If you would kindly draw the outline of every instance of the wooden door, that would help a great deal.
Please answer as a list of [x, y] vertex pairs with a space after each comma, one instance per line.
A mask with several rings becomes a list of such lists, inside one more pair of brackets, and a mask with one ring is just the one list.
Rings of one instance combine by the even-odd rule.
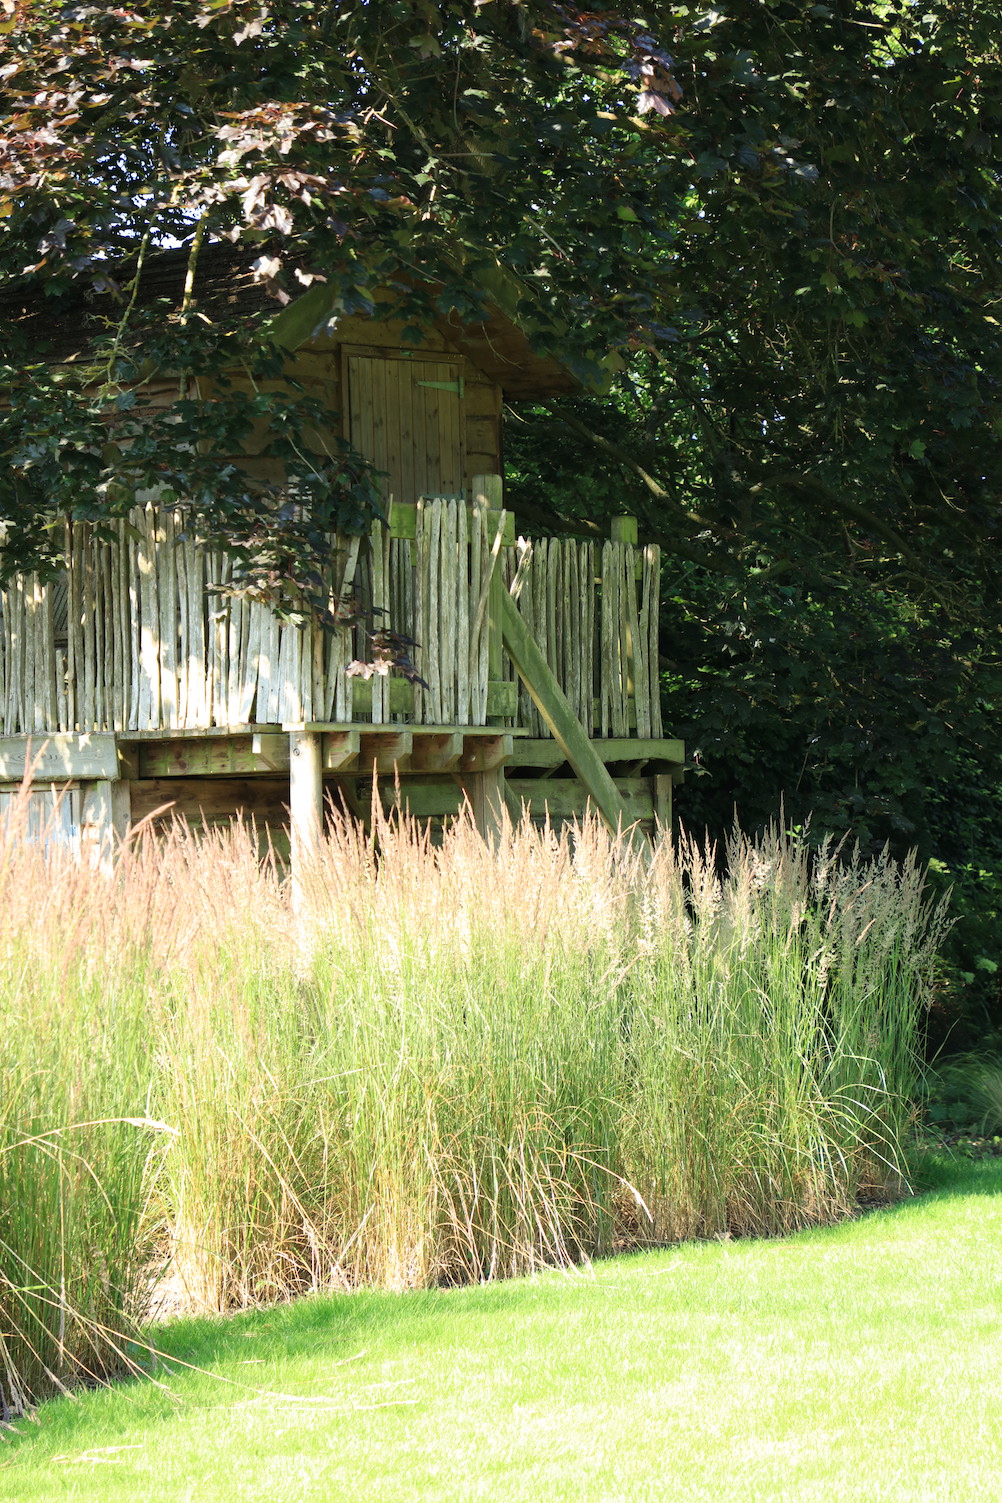
[[464, 493], [463, 365], [458, 359], [400, 358], [348, 353], [345, 361], [348, 393], [348, 435], [353, 446], [387, 476], [381, 481], [385, 499], [413, 503], [420, 496], [456, 496]]

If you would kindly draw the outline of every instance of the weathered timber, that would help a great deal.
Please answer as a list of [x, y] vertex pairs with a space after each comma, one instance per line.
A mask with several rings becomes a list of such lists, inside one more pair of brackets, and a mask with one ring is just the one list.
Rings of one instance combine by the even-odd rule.
[[489, 680], [486, 687], [486, 711], [488, 718], [514, 719], [517, 714], [518, 704], [518, 695], [517, 684], [510, 680]]
[[[383, 707], [387, 714], [413, 714], [415, 707], [414, 685], [403, 678], [390, 677], [382, 680], [378, 687], [383, 690]], [[352, 716], [374, 715], [374, 689], [377, 685], [375, 679], [355, 678], [351, 679]], [[373, 718], [383, 719], [381, 715]]]
[[520, 616], [517, 608], [506, 590], [501, 603], [501, 620], [504, 644], [547, 726], [590, 795], [607, 825], [614, 831], [629, 825], [628, 812], [604, 763], [599, 756], [580, 721], [575, 717], [564, 694]]
[[[538, 737], [549, 733], [527, 691], [520, 695], [500, 646], [501, 596], [510, 592], [577, 718], [589, 732], [658, 735], [657, 597], [659, 554], [626, 542], [606, 542], [598, 569], [592, 544], [554, 539], [510, 546], [512, 516], [502, 507], [499, 476], [476, 475], [472, 500], [423, 497], [414, 507], [414, 539], [396, 540], [379, 524], [367, 540], [331, 538], [330, 600], [347, 624], [333, 633], [278, 621], [264, 605], [212, 592], [211, 585], [227, 586], [230, 562], [182, 540], [182, 516], [148, 499], [119, 524], [115, 541], [98, 540], [86, 523], [67, 528], [67, 580], [43, 584], [33, 577], [13, 580], [0, 594], [0, 735], [118, 730], [126, 734], [237, 729], [312, 719], [398, 721], [419, 725], [520, 723]], [[418, 687], [396, 674], [346, 677], [350, 662], [370, 656], [369, 617], [416, 643], [411, 649], [428, 688]]]
[[[387, 506], [387, 517], [390, 533], [394, 539], [409, 540], [417, 537], [417, 504], [393, 500]], [[516, 544], [516, 525], [514, 513], [499, 507], [495, 509], [487, 508], [486, 513], [492, 536], [496, 534], [499, 524], [502, 530], [501, 545], [507, 548]], [[470, 513], [475, 508], [472, 503], [466, 507]]]
[[460, 770], [465, 773], [489, 773], [500, 767], [511, 758], [514, 739], [510, 734], [504, 733], [493, 736], [484, 736], [470, 739], [466, 742], [460, 762]]
[[360, 731], [356, 729], [322, 732], [322, 765], [324, 771], [336, 772], [357, 762], [360, 750]]
[[14, 780], [23, 778], [30, 767], [33, 781], [95, 779], [116, 780], [120, 775], [115, 735], [94, 733], [73, 734], [41, 732], [32, 736], [0, 737], [0, 779]]
[[320, 734], [315, 732], [291, 732], [289, 738], [290, 750], [289, 805], [293, 873], [318, 850], [323, 830], [323, 784]]
[[469, 805], [476, 828], [487, 839], [492, 839], [500, 829], [506, 804], [505, 795], [505, 781], [502, 766], [498, 764], [472, 775], [459, 774], [459, 783], [465, 799]]
[[412, 771], [418, 773], [448, 772], [458, 766], [463, 756], [465, 739], [462, 733], [450, 732], [441, 734], [420, 735], [413, 738], [410, 763]]
[[[601, 812], [596, 802], [578, 779], [509, 779], [506, 784], [509, 797], [528, 807], [534, 818], [548, 817], [555, 822], [583, 818], [587, 812]], [[623, 829], [640, 822], [651, 822], [655, 817], [655, 797], [648, 779], [618, 779], [614, 785], [623, 809]]]
[[278, 829], [287, 825], [289, 817], [290, 782], [288, 777], [258, 775], [248, 778], [177, 778], [136, 780], [127, 785], [130, 793], [132, 824], [157, 815], [160, 821], [182, 818], [194, 825], [223, 823], [240, 816], [252, 819], [262, 828]]
[[[621, 762], [648, 762], [680, 766], [684, 760], [684, 742], [670, 739], [613, 738], [595, 739], [592, 743], [598, 756], [606, 765]], [[559, 767], [567, 758], [559, 743], [550, 738], [520, 738], [515, 741], [511, 761], [512, 766], [541, 767]]]
[[657, 825], [660, 829], [667, 830], [671, 828], [673, 789], [673, 780], [670, 775], [658, 774], [654, 778], [654, 814]]
[[217, 775], [226, 776], [290, 771], [290, 746], [289, 735], [278, 730], [226, 737], [174, 740], [138, 743], [138, 776], [144, 778]]
[[613, 542], [637, 545], [638, 541], [638, 523], [635, 517], [628, 515], [619, 515], [611, 519], [610, 530], [611, 538]]
[[361, 729], [358, 759], [359, 772], [387, 774], [405, 770], [409, 766], [413, 737], [411, 731], [394, 728], [369, 733], [366, 729]]

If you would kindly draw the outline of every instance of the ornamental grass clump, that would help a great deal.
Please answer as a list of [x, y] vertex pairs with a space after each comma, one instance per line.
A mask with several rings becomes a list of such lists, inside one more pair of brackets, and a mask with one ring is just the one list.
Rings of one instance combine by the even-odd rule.
[[136, 836], [105, 870], [6, 831], [0, 846], [0, 1087], [0, 1305], [5, 1404], [12, 1410], [52, 1384], [121, 1367], [124, 1338], [149, 1311], [225, 1311], [318, 1290], [373, 1285], [401, 1288], [495, 1278], [693, 1235], [782, 1231], [848, 1213], [862, 1193], [901, 1187], [916, 1039], [942, 918], [926, 906], [915, 865], [862, 861], [774, 832], [754, 842], [737, 833], [723, 853], [685, 839], [650, 850], [612, 839], [595, 821], [562, 833], [509, 822], [490, 845], [462, 818], [435, 845], [416, 823], [374, 815], [371, 831], [332, 815], [326, 841], [291, 893], [276, 863], [259, 857], [256, 833], [241, 826], [197, 836], [179, 824], [164, 838]]
[[21, 797], [0, 824], [0, 1419], [21, 1412], [35, 1395], [122, 1367], [123, 1341], [141, 1311], [144, 1275], [141, 1227], [146, 1183], [167, 1131], [149, 1112], [148, 944], [127, 896], [65, 851], [28, 840], [28, 802]]

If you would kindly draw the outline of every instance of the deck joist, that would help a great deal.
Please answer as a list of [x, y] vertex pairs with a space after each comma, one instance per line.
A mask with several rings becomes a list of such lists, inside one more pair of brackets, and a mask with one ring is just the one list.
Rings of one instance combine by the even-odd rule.
[[[507, 774], [540, 771], [554, 773], [567, 759], [553, 739], [532, 738], [523, 732], [489, 727], [373, 725], [307, 722], [165, 732], [54, 733], [0, 738], [0, 782], [19, 782], [29, 773], [35, 783], [177, 777], [244, 777], [290, 773], [292, 736], [305, 732], [320, 736], [322, 769], [325, 775], [420, 775], [485, 772], [503, 766]], [[642, 773], [681, 776], [684, 744], [674, 739], [604, 738], [590, 743], [605, 765], [635, 777]]]

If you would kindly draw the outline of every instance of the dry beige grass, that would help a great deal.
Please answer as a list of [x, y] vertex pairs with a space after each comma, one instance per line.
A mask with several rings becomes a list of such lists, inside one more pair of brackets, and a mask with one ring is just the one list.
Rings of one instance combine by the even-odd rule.
[[776, 1232], [845, 1215], [859, 1193], [898, 1178], [916, 1029], [941, 920], [926, 910], [915, 867], [845, 861], [776, 834], [754, 844], [736, 835], [724, 864], [688, 840], [644, 854], [610, 839], [596, 823], [562, 834], [509, 824], [491, 848], [461, 819], [437, 848], [415, 824], [376, 822], [374, 839], [335, 819], [293, 916], [285, 880], [246, 828], [196, 838], [179, 825], [163, 841], [137, 835], [107, 873], [0, 830], [0, 1089], [0, 1204], [4, 1212], [0, 1291], [7, 1398], [119, 1360], [100, 1330], [122, 1331], [148, 1300], [151, 1263], [162, 1271], [176, 1306], [216, 1312], [317, 1290], [371, 1284], [400, 1288], [508, 1276], [640, 1243], [732, 1232]]

